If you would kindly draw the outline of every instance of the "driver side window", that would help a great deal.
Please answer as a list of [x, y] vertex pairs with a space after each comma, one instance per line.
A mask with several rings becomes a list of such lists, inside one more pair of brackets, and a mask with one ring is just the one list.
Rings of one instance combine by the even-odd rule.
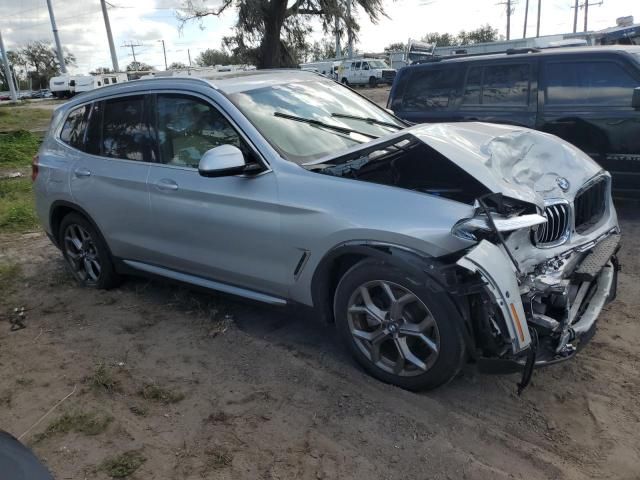
[[233, 145], [241, 149], [247, 158], [248, 151], [240, 136], [228, 121], [218, 110], [208, 103], [197, 98], [179, 94], [158, 94], [157, 99], [157, 131], [160, 161], [164, 164], [197, 168], [200, 160], [205, 152], [218, 146], [228, 144]]

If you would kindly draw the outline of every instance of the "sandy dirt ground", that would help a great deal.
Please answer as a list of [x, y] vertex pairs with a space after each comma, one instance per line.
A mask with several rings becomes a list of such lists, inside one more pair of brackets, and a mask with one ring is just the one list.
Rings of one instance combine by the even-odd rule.
[[[532, 384], [519, 398], [515, 393], [518, 376], [482, 376], [470, 365], [448, 385], [432, 392], [415, 394], [378, 382], [359, 369], [340, 346], [333, 327], [309, 318], [306, 312], [271, 308], [215, 293], [196, 292], [175, 284], [131, 278], [111, 292], [80, 289], [66, 270], [60, 254], [42, 233], [0, 236], [0, 264], [16, 266], [15, 276], [0, 290], [0, 427], [23, 438], [59, 479], [105, 479], [116, 472], [104, 461], [126, 452], [136, 452], [139, 468], [129, 476], [134, 479], [492, 479], [638, 479], [640, 470], [640, 334], [640, 210], [631, 204], [620, 209], [624, 240], [618, 299], [605, 309], [595, 338], [573, 361], [535, 372]], [[24, 329], [10, 331], [17, 309], [24, 309]], [[45, 419], [37, 423], [48, 411], [69, 394]]]

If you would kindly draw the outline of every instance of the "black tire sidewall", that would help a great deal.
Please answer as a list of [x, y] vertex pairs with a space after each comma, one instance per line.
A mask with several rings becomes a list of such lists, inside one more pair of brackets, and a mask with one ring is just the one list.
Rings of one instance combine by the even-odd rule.
[[117, 286], [120, 282], [120, 278], [114, 270], [112, 258], [109, 250], [102, 236], [93, 225], [82, 215], [75, 213], [70, 213], [64, 217], [60, 224], [58, 235], [58, 241], [67, 265], [71, 268], [71, 263], [68, 258], [64, 241], [64, 234], [69, 225], [76, 224], [85, 229], [89, 234], [97, 250], [97, 254], [99, 258], [101, 267], [101, 272], [97, 282], [90, 283], [80, 278], [72, 271], [74, 278], [82, 285], [89, 288], [102, 289], [109, 289]]
[[[344, 274], [337, 287], [334, 302], [334, 313], [338, 330], [341, 338], [360, 365], [373, 376], [385, 382], [410, 390], [425, 390], [435, 388], [448, 382], [458, 373], [463, 363], [465, 350], [464, 341], [460, 327], [460, 316], [447, 293], [434, 291], [398, 268], [378, 260], [364, 260], [354, 266]], [[398, 284], [414, 293], [427, 307], [433, 316], [437, 325], [440, 337], [440, 351], [435, 363], [426, 373], [410, 377], [397, 376], [381, 369], [374, 364], [365, 356], [356, 343], [350, 331], [346, 313], [349, 300], [354, 290], [364, 283], [373, 280], [384, 280]]]

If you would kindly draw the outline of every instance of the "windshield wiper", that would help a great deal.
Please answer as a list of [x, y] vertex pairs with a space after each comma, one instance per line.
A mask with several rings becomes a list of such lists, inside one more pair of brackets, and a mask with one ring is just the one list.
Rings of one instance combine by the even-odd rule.
[[368, 123], [373, 124], [384, 126], [396, 129], [401, 130], [406, 127], [395, 124], [375, 119], [376, 118], [357, 116], [352, 115], [337, 113], [331, 113], [331, 117], [350, 119], [364, 121]]
[[364, 136], [373, 139], [379, 138], [378, 136], [359, 131], [354, 129], [343, 127], [336, 125], [329, 124], [318, 120], [295, 116], [279, 112], [274, 112], [274, 116], [300, 122], [309, 124], [335, 131], [344, 134], [356, 134]]

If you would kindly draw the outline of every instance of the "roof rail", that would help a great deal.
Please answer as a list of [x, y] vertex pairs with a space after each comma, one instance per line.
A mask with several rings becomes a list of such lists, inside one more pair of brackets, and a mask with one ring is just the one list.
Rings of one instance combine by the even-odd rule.
[[533, 47], [527, 47], [523, 48], [513, 48], [507, 49], [505, 53], [508, 55], [520, 54], [531, 53], [538, 53], [542, 50], [541, 49]]

